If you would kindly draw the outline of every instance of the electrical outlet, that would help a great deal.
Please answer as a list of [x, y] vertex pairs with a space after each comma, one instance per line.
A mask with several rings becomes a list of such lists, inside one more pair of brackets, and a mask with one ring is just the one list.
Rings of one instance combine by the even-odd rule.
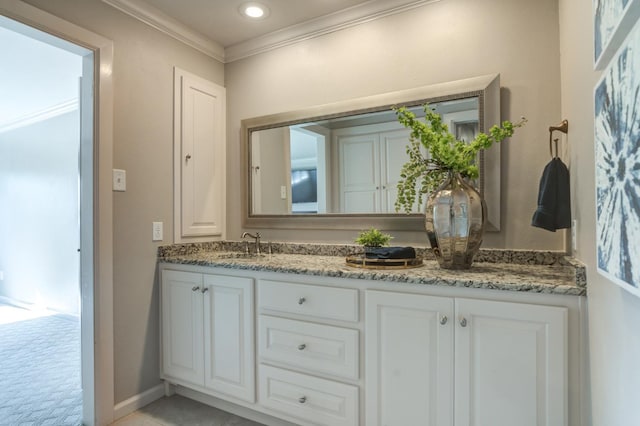
[[153, 222], [153, 224], [152, 229], [153, 227], [152, 236], [152, 241], [162, 241], [163, 239], [163, 222]]
[[571, 233], [571, 235], [572, 253], [575, 253], [577, 250], [577, 228], [578, 224], [576, 219], [572, 220]]
[[117, 169], [113, 169], [113, 191], [117, 191], [122, 192], [126, 191], [126, 172], [125, 170]]
[[286, 186], [281, 186], [280, 189], [280, 193], [281, 199], [286, 199], [287, 197], [287, 190]]

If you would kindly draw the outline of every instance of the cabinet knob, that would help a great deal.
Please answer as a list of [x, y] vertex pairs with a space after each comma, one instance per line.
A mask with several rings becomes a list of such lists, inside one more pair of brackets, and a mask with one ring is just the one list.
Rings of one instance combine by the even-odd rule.
[[208, 287], [203, 287], [202, 292], [203, 294], [207, 292], [209, 290]]
[[301, 351], [304, 350], [306, 348], [306, 344], [302, 344], [298, 345], [297, 349]]
[[298, 301], [298, 304], [301, 305], [305, 303], [306, 302], [306, 298], [304, 297], [300, 297]]
[[192, 291], [194, 291], [194, 292], [199, 290], [201, 288], [198, 286], [194, 286], [193, 288], [192, 286]]
[[440, 319], [440, 323], [441, 325], [445, 325], [447, 323], [448, 319], [449, 318], [445, 315], [443, 315]]
[[191, 159], [193, 157], [189, 154], [188, 153], [185, 157], [185, 161], [187, 161]]
[[460, 325], [463, 327], [466, 327], [467, 326], [467, 322], [466, 318], [462, 317], [461, 317], [460, 321]]
[[298, 401], [300, 404], [304, 404], [305, 403], [307, 399], [306, 396], [303, 396], [299, 398]]

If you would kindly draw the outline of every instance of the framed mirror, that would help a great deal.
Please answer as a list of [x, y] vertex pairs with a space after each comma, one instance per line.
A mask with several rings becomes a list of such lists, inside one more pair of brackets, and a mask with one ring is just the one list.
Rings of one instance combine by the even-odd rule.
[[[478, 132], [483, 132], [499, 122], [500, 76], [496, 74], [426, 86], [319, 106], [301, 110], [242, 120], [243, 225], [248, 228], [305, 229], [361, 229], [372, 226], [386, 230], [424, 230], [422, 206], [416, 206], [411, 214], [395, 211], [396, 187], [401, 167], [407, 159], [406, 148], [410, 132], [397, 122], [392, 106], [407, 106], [419, 116], [424, 116], [422, 105], [427, 103], [438, 112], [458, 139], [472, 140]], [[500, 150], [497, 144], [479, 156], [480, 177], [476, 184], [487, 203], [488, 218], [487, 229], [494, 232], [500, 229]]]

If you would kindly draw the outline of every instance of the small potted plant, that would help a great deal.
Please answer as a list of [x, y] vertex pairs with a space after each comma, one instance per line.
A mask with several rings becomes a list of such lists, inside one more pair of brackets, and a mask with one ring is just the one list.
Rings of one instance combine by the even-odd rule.
[[[492, 126], [488, 133], [480, 133], [469, 143], [456, 139], [438, 114], [425, 103], [424, 107], [425, 117], [424, 121], [419, 120], [414, 113], [404, 107], [394, 108], [399, 122], [410, 130], [410, 142], [407, 147], [408, 161], [403, 165], [397, 187], [398, 193], [395, 205], [396, 211], [403, 210], [409, 214], [416, 205], [421, 206], [425, 195], [428, 195], [425, 211], [425, 226], [432, 249], [441, 267], [452, 269], [465, 269], [470, 267], [473, 257], [478, 250], [482, 241], [486, 211], [484, 200], [468, 181], [478, 177], [479, 171], [476, 161], [479, 151], [490, 147], [513, 135], [516, 128], [523, 126], [526, 122], [525, 118], [515, 124], [509, 121], [504, 121], [501, 126]], [[429, 153], [429, 157], [423, 156], [423, 149]]]
[[355, 240], [356, 243], [361, 245], [365, 247], [365, 252], [370, 248], [376, 248], [386, 246], [388, 246], [390, 242], [393, 237], [391, 235], [380, 232], [377, 228], [371, 228], [368, 230], [364, 231], [363, 230]]

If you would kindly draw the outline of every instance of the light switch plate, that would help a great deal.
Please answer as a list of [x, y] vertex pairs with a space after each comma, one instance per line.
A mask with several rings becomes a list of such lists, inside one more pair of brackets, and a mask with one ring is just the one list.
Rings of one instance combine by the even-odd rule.
[[286, 199], [287, 195], [287, 187], [285, 186], [281, 186], [280, 189], [280, 193], [281, 199]]
[[153, 222], [153, 224], [152, 229], [153, 227], [152, 236], [152, 241], [162, 241], [163, 239], [163, 222]]
[[126, 172], [125, 170], [117, 169], [113, 169], [113, 191], [119, 191], [121, 192], [126, 191]]

